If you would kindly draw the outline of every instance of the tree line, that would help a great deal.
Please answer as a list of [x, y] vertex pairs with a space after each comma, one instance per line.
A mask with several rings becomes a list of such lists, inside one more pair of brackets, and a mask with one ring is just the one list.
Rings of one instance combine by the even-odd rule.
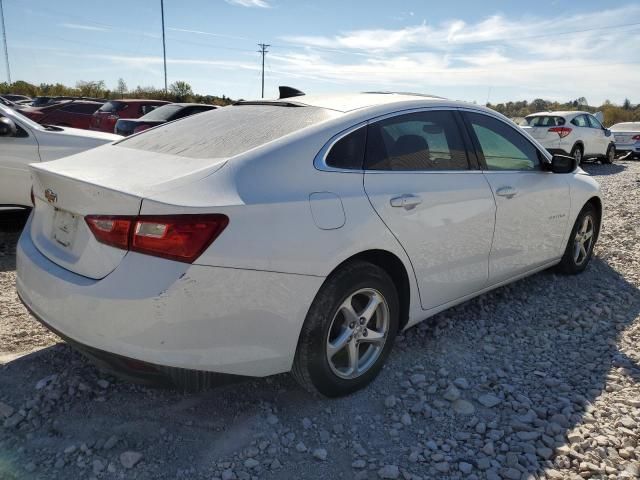
[[10, 84], [6, 82], [0, 83], [0, 95], [11, 93], [33, 97], [40, 96], [69, 96], [88, 97], [108, 99], [131, 98], [159, 99], [174, 102], [191, 102], [218, 105], [228, 105], [234, 101], [224, 95], [220, 96], [214, 95], [203, 95], [194, 93], [190, 84], [184, 81], [177, 81], [171, 84], [167, 91], [150, 86], [138, 86], [133, 89], [129, 89], [124, 79], [120, 78], [114, 89], [108, 88], [103, 80], [93, 81], [77, 81], [74, 88], [58, 83], [52, 84], [46, 83], [34, 84], [20, 80]]
[[487, 106], [501, 113], [510, 118], [521, 118], [530, 114], [547, 111], [566, 111], [579, 110], [594, 113], [599, 111], [603, 112], [604, 117], [603, 124], [608, 127], [616, 123], [632, 121], [640, 121], [640, 104], [633, 105], [629, 99], [625, 99], [622, 105], [617, 105], [608, 100], [599, 106], [591, 106], [583, 96], [574, 100], [565, 103], [540, 99], [536, 99], [530, 102], [525, 100], [521, 101], [494, 104], [488, 103]]
[[[93, 81], [77, 81], [75, 87], [71, 87], [58, 83], [52, 84], [42, 83], [37, 85], [24, 81], [17, 81], [11, 84], [5, 82], [0, 84], [0, 94], [12, 93], [31, 96], [79, 96], [111, 99], [126, 98], [124, 97], [158, 99], [174, 102], [192, 102], [219, 105], [228, 105], [234, 101], [227, 96], [203, 95], [194, 93], [190, 84], [184, 81], [177, 81], [171, 84], [167, 91], [150, 86], [138, 86], [133, 89], [129, 89], [124, 79], [120, 78], [114, 89], [109, 89], [103, 80]], [[616, 123], [627, 121], [640, 121], [640, 104], [633, 105], [628, 98], [621, 105], [617, 105], [608, 100], [599, 106], [591, 106], [583, 96], [574, 100], [563, 103], [538, 98], [530, 102], [526, 100], [493, 104], [487, 102], [487, 107], [492, 108], [510, 118], [516, 119], [521, 118], [533, 113], [548, 111], [577, 110], [593, 112], [602, 111], [604, 115], [604, 126], [610, 126]]]

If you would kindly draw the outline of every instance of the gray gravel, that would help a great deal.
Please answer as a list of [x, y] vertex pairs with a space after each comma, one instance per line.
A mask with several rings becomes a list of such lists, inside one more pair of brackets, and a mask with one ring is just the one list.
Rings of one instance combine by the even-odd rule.
[[0, 478], [169, 479], [425, 479], [430, 478], [503, 479], [640, 478], [640, 247], [640, 162], [622, 161], [610, 166], [588, 165], [584, 167], [600, 180], [606, 199], [605, 221], [594, 260], [583, 275], [568, 278], [547, 271], [480, 297], [441, 314], [401, 335], [382, 375], [370, 387], [345, 399], [329, 400], [308, 396], [286, 375], [223, 386], [202, 394], [188, 395], [124, 383], [102, 373], [30, 319], [14, 294], [15, 246], [20, 220], [9, 220], [0, 229], [0, 365]]

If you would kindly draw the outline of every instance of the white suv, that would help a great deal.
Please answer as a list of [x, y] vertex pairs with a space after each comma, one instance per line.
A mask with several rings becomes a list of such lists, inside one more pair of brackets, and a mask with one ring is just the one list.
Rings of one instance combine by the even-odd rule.
[[551, 153], [556, 153], [574, 156], [579, 164], [584, 158], [599, 158], [604, 163], [613, 163], [615, 156], [615, 147], [614, 138], [610, 131], [603, 126], [597, 118], [588, 112], [578, 111], [561, 111], [557, 112], [543, 112], [530, 115], [525, 118], [522, 128], [546, 148]]

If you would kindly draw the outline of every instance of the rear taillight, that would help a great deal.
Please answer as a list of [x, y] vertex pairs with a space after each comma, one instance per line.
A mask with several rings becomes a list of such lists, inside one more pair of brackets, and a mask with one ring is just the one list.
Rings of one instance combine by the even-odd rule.
[[136, 126], [133, 131], [133, 133], [138, 133], [145, 130], [150, 128], [152, 126], [145, 124], [137, 126]]
[[169, 259], [189, 263], [195, 261], [210, 244], [219, 236], [229, 223], [228, 217], [221, 214], [196, 214], [192, 215], [142, 216], [135, 217], [113, 216], [88, 216], [84, 218], [98, 241], [114, 247]]
[[129, 234], [131, 230], [131, 225], [136, 217], [106, 216], [86, 216], [85, 220], [97, 240], [102, 243], [125, 250], [129, 248]]
[[636, 135], [632, 137], [632, 140], [636, 140], [636, 141], [640, 140], [640, 135]]
[[548, 129], [548, 132], [553, 132], [558, 134], [560, 138], [563, 138], [567, 136], [571, 133], [572, 129], [568, 127], [552, 127]]

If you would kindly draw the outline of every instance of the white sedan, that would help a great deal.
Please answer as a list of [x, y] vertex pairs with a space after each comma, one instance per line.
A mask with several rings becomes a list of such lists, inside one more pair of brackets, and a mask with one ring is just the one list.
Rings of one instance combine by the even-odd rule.
[[17, 206], [22, 207], [31, 206], [30, 193], [31, 183], [29, 164], [35, 162], [43, 162], [56, 159], [102, 145], [123, 138], [116, 135], [64, 127], [44, 126], [38, 124], [10, 108], [0, 104], [0, 208], [13, 207]]
[[17, 247], [17, 288], [21, 299], [41, 322], [93, 357], [130, 374], [167, 375], [186, 389], [205, 385], [210, 372], [248, 376], [264, 376], [290, 371], [305, 388], [333, 397], [361, 389], [379, 373], [398, 332], [438, 312], [487, 291], [552, 266], [571, 274], [583, 271], [589, 262], [599, 232], [602, 204], [598, 184], [569, 157], [553, 156], [504, 116], [483, 107], [431, 97], [386, 92], [330, 96], [301, 96], [270, 101], [244, 102], [159, 127], [112, 144], [54, 162], [33, 166], [35, 206]]
[[636, 156], [640, 155], [640, 122], [622, 122], [614, 125], [610, 128], [613, 133], [615, 138], [616, 153]]

